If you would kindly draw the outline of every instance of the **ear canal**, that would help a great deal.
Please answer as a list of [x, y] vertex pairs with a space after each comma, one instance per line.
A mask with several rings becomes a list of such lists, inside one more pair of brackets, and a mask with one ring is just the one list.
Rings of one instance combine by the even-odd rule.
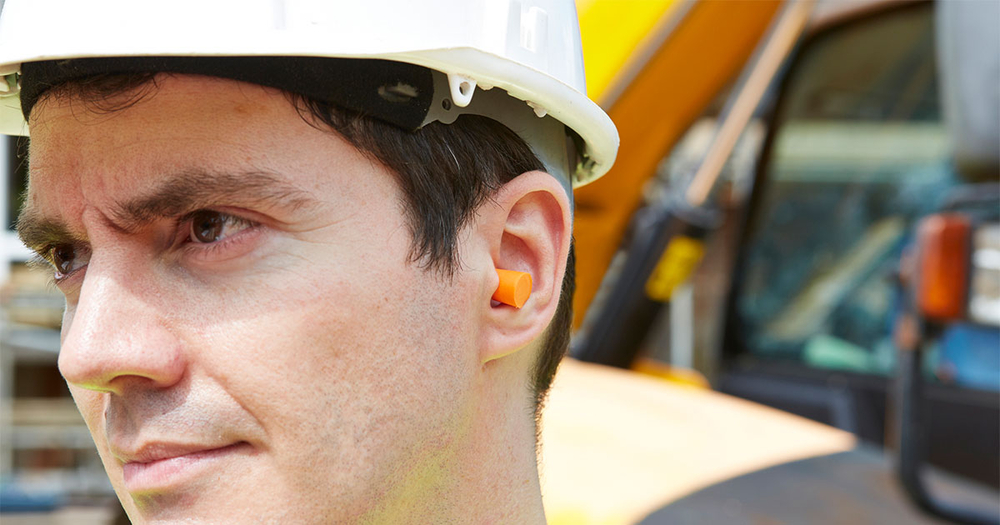
[[499, 284], [497, 289], [493, 294], [492, 299], [501, 303], [520, 308], [524, 305], [530, 296], [532, 288], [532, 280], [530, 274], [523, 272], [501, 269], [496, 269], [499, 279]]

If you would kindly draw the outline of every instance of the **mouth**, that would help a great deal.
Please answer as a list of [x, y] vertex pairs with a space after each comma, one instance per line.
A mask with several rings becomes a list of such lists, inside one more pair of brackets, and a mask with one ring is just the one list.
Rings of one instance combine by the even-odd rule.
[[178, 487], [210, 471], [215, 471], [227, 460], [233, 459], [250, 451], [251, 445], [243, 441], [219, 447], [205, 447], [156, 443], [143, 446], [137, 453], [126, 455], [123, 467], [123, 479], [126, 490], [132, 494], [168, 490]]

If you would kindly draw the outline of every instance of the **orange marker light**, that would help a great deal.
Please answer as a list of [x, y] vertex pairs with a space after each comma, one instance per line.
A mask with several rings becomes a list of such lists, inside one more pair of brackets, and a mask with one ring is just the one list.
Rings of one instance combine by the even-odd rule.
[[531, 294], [532, 286], [532, 280], [530, 274], [523, 272], [500, 269], [496, 269], [499, 279], [499, 284], [497, 289], [493, 294], [492, 299], [497, 301], [520, 309], [526, 302]]
[[916, 284], [917, 294], [917, 304], [922, 314], [927, 318], [942, 322], [961, 320], [965, 316], [968, 284], [967, 275], [970, 264], [970, 244], [972, 227], [969, 219], [962, 215], [951, 213], [942, 213], [923, 218], [918, 227], [917, 238], [918, 254]]

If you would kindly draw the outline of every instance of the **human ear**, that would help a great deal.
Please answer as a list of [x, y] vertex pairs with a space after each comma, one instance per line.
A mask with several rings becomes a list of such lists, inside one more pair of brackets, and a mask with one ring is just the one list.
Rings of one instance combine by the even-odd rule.
[[[482, 206], [477, 220], [478, 229], [492, 263], [492, 268], [479, 268], [484, 283], [480, 300], [482, 319], [480, 361], [485, 363], [521, 350], [542, 335], [553, 317], [558, 303], [570, 245], [571, 229], [571, 212], [569, 198], [562, 186], [555, 178], [545, 172], [531, 171], [520, 175], [503, 186], [491, 201]], [[499, 282], [495, 268], [529, 273], [532, 281], [532, 293], [520, 309], [490, 299]]]

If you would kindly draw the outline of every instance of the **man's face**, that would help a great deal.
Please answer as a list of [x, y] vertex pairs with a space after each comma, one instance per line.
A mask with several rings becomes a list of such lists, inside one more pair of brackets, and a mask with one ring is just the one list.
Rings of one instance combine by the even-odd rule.
[[381, 503], [444, 474], [450, 456], [461, 445], [477, 366], [473, 312], [476, 290], [460, 276], [450, 281], [409, 262], [411, 237], [393, 176], [334, 135], [306, 124], [282, 93], [218, 78], [160, 77], [155, 94], [128, 108], [104, 114], [82, 102], [56, 96], [33, 110], [27, 234], [46, 243], [58, 263], [57, 286], [67, 297], [59, 364], [96, 443], [114, 487], [135, 522], [192, 518], [212, 522], [341, 522], [365, 514]]

